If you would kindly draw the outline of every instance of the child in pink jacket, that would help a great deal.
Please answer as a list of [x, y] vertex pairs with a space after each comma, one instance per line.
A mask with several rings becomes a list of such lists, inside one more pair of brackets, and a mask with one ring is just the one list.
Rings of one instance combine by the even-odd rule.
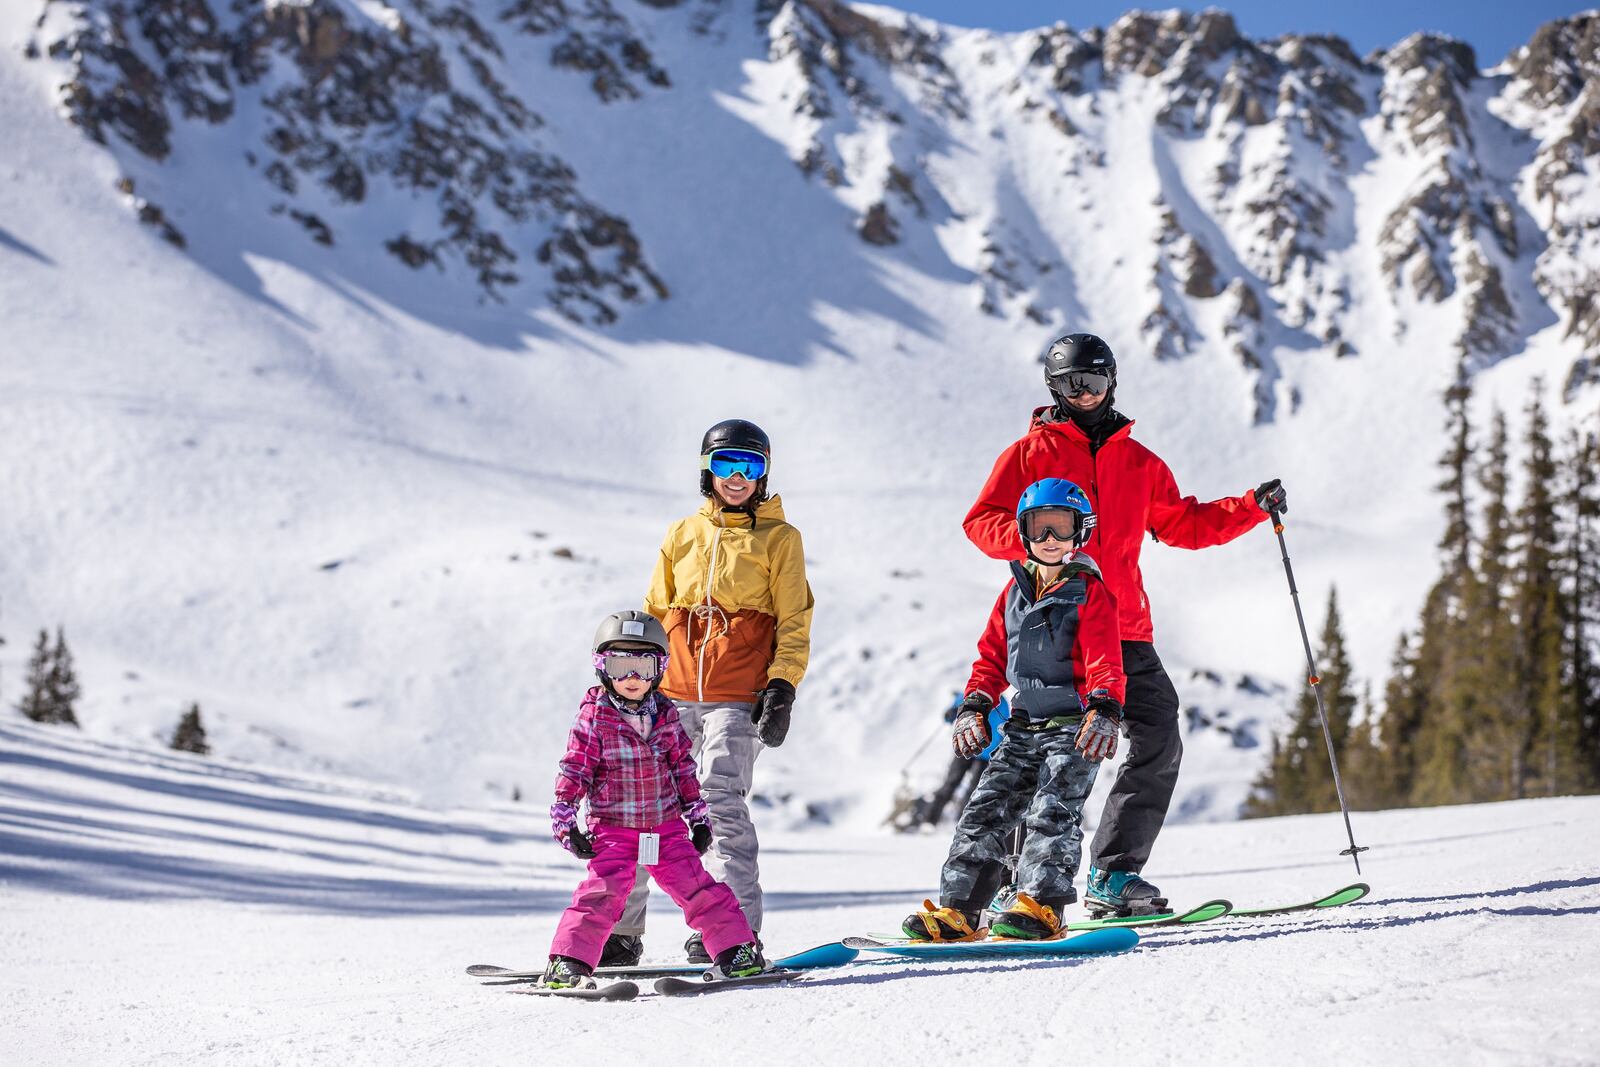
[[[762, 972], [767, 964], [731, 889], [708, 875], [699, 858], [710, 846], [712, 834], [707, 807], [701, 797], [691, 745], [673, 702], [656, 691], [667, 664], [667, 636], [660, 622], [643, 611], [622, 611], [606, 617], [595, 636], [593, 659], [600, 684], [587, 691], [561, 760], [551, 813], [555, 838], [573, 855], [589, 861], [588, 872], [558, 924], [543, 982], [552, 989], [594, 985], [593, 970], [634, 886], [637, 866], [642, 865], [683, 911], [688, 924], [702, 935], [719, 977], [744, 977]], [[579, 828], [577, 805], [587, 797], [589, 832]]]

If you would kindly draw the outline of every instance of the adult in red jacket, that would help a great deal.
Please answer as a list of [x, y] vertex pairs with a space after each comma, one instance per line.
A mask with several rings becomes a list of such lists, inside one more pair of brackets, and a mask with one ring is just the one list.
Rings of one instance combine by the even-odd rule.
[[1282, 483], [1274, 479], [1241, 496], [1203, 503], [1180, 494], [1168, 465], [1131, 436], [1132, 421], [1113, 408], [1117, 367], [1109, 346], [1092, 334], [1072, 334], [1053, 341], [1045, 356], [1045, 376], [1055, 404], [1036, 410], [1028, 433], [1001, 453], [985, 486], [962, 524], [969, 538], [989, 556], [1007, 561], [1026, 558], [1015, 520], [1018, 499], [1026, 487], [1042, 478], [1065, 478], [1087, 490], [1099, 522], [1087, 546], [1117, 602], [1127, 691], [1123, 725], [1130, 741], [1127, 758], [1112, 787], [1092, 846], [1087, 901], [1124, 914], [1160, 910], [1166, 899], [1140, 875], [1163, 824], [1177, 780], [1182, 753], [1177, 694], [1154, 649], [1150, 611], [1139, 568], [1139, 556], [1146, 534], [1165, 544], [1193, 550], [1226, 543], [1267, 519], [1269, 509], [1286, 510]]

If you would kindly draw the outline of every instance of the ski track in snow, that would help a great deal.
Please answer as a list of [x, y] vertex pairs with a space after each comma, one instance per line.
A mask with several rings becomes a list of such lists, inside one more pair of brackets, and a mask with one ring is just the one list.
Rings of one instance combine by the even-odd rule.
[[[581, 869], [549, 840], [542, 796], [520, 806], [440, 810], [421, 806], [405, 793], [349, 779], [302, 776], [98, 742], [69, 731], [0, 724], [0, 1045], [7, 1063], [673, 1063], [745, 1055], [763, 1064], [936, 1064], [970, 1058], [1041, 1066], [1111, 1054], [1128, 1063], [1271, 1063], [1339, 1063], [1588, 1064], [1600, 1057], [1600, 1031], [1591, 1008], [1600, 994], [1600, 798], [1563, 798], [1354, 816], [1373, 896], [1339, 910], [1146, 933], [1139, 949], [1119, 956], [1069, 961], [915, 963], [871, 960], [811, 975], [789, 987], [728, 992], [711, 1000], [595, 1005], [510, 996], [462, 973], [471, 962], [537, 966]], [[763, 936], [775, 953], [895, 924], [934, 887], [947, 837], [766, 831], [763, 856], [769, 920]], [[1169, 828], [1148, 870], [1180, 904], [1225, 895], [1243, 907], [1316, 897], [1353, 880], [1337, 814]], [[648, 956], [670, 960], [686, 932], [677, 914], [658, 908], [646, 941]]]

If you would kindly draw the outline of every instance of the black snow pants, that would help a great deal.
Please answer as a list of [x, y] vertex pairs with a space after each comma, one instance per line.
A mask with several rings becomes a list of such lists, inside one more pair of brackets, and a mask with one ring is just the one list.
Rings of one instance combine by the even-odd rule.
[[1127, 686], [1123, 723], [1128, 744], [1127, 755], [1114, 780], [1090, 849], [1092, 864], [1102, 870], [1142, 872], [1167, 813], [1178, 778], [1182, 754], [1178, 695], [1151, 642], [1123, 642], [1122, 647]]

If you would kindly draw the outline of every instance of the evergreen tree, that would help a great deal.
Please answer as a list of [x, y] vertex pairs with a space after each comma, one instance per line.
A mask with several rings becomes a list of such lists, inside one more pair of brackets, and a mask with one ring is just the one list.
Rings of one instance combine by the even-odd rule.
[[1393, 659], [1390, 677], [1385, 689], [1383, 714], [1377, 725], [1377, 750], [1372, 761], [1372, 771], [1363, 782], [1368, 802], [1378, 807], [1397, 807], [1409, 804], [1416, 789], [1418, 739], [1422, 732], [1422, 724], [1430, 714], [1433, 691], [1422, 668], [1419, 645], [1409, 634], [1401, 632]]
[[1446, 473], [1436, 487], [1445, 500], [1446, 526], [1438, 544], [1443, 571], [1425, 599], [1413, 657], [1413, 672], [1429, 692], [1423, 706], [1417, 709], [1416, 732], [1411, 743], [1411, 804], [1455, 803], [1467, 799], [1461, 772], [1469, 725], [1464, 709], [1450, 698], [1461, 694], [1466, 603], [1473, 578], [1469, 488], [1472, 439], [1468, 410], [1472, 389], [1463, 364], [1458, 367], [1456, 382], [1445, 393], [1448, 445], [1438, 464]]
[[64, 639], [64, 628], [58, 627], [55, 646], [52, 650], [48, 678], [48, 689], [54, 718], [50, 721], [77, 726], [76, 705], [81, 696], [81, 689], [76, 676], [73, 657]]
[[1514, 519], [1521, 546], [1515, 578], [1514, 609], [1517, 624], [1519, 678], [1526, 691], [1508, 726], [1514, 745], [1509, 753], [1510, 797], [1520, 797], [1534, 793], [1549, 794], [1571, 788], [1578, 736], [1569, 717], [1562, 714], [1566, 611], [1557, 564], [1562, 556], [1556, 502], [1558, 472], [1542, 398], [1542, 382], [1535, 378], [1527, 416], [1524, 498]]
[[28, 664], [25, 693], [17, 708], [31, 721], [42, 723], [56, 723], [49, 683], [51, 660], [48, 632], [41, 629]]
[[[1248, 817], [1338, 810], [1338, 801], [1314, 692], [1309, 684], [1298, 699], [1291, 725], [1281, 741], [1275, 737], [1270, 761], [1253, 786], [1243, 812]], [[1319, 689], [1335, 754], [1344, 755], [1358, 701], [1338, 610], [1336, 589], [1331, 591], [1321, 641]]]
[[194, 702], [180, 720], [170, 742], [170, 749], [202, 755], [208, 755], [211, 751], [202, 721], [199, 704]]
[[1571, 441], [1571, 530], [1568, 553], [1571, 578], [1569, 644], [1569, 683], [1574, 715], [1580, 740], [1580, 753], [1590, 788], [1600, 787], [1600, 663], [1594, 642], [1600, 637], [1600, 436], [1592, 432], [1582, 436], [1575, 432]]
[[1461, 728], [1463, 739], [1457, 785], [1449, 792], [1463, 799], [1490, 800], [1513, 795], [1505, 753], [1517, 745], [1519, 709], [1526, 699], [1524, 680], [1519, 676], [1519, 641], [1511, 603], [1514, 586], [1514, 527], [1509, 485], [1509, 437], [1505, 415], [1496, 407], [1492, 417], [1489, 444], [1476, 476], [1484, 495], [1482, 530], [1477, 569], [1467, 582], [1464, 616], [1453, 643], [1459, 668], [1445, 697], [1449, 714]]

